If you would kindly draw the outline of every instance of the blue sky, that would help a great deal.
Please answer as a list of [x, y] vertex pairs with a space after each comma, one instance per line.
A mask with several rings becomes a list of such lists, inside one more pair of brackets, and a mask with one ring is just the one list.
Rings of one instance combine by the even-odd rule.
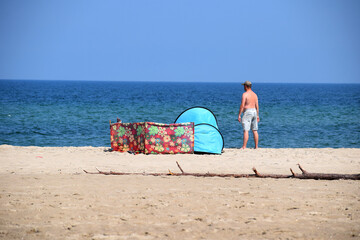
[[241, 82], [248, 80], [255, 82], [301, 82], [360, 83], [360, 0], [236, 0], [232, 1], [192, 0], [165, 1], [98, 0], [41, 0], [0, 0], [0, 79], [86, 80], [137, 81], [185, 81], [218, 82]]

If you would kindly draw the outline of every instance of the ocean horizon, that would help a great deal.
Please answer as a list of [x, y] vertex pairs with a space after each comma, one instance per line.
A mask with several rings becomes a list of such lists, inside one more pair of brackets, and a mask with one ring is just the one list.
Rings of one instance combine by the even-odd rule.
[[[241, 83], [225, 82], [152, 82], [57, 80], [0, 80], [0, 144], [6, 144], [20, 146], [110, 146], [109, 120], [115, 123], [117, 116], [124, 122], [134, 122], [147, 121], [172, 124], [180, 113], [193, 106], [202, 106], [211, 110], [217, 118], [220, 130], [225, 140], [225, 148], [239, 148], [242, 144], [242, 128], [237, 119], [243, 88]], [[253, 83], [253, 90], [258, 94], [260, 110], [259, 137], [259, 147], [266, 148], [360, 148], [360, 84], [348, 83], [341, 84], [327, 83]], [[251, 132], [248, 147], [254, 147], [253, 140]]]
[[[104, 83], [109, 82], [114, 83], [112, 82], [127, 83], [226, 83], [224, 84], [229, 83], [240, 84], [244, 81], [205, 81], [207, 80], [201, 81], [185, 81], [187, 80], [181, 81], [171, 81], [153, 80], [149, 81], [143, 80], [94, 80], [82, 79], [78, 80], [68, 79], [17, 79], [0, 79], [0, 81], [30, 81], [53, 82], [88, 82], [100, 82]], [[319, 84], [330, 85], [360, 85], [360, 82], [343, 82], [339, 83], [331, 82], [325, 82], [321, 81], [317, 82], [282, 82], [284, 81], [275, 82], [277, 81], [271, 82], [266, 81], [266, 82], [257, 81], [252, 83], [257, 84], [282, 84], [287, 85], [296, 84], [315, 85]]]

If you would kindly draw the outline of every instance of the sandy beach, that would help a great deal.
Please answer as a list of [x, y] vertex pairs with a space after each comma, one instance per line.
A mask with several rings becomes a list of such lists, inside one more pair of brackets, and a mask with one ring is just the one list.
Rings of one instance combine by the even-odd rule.
[[301, 173], [296, 164], [300, 163], [303, 168], [310, 172], [333, 173], [360, 173], [360, 149], [264, 149], [252, 150], [226, 149], [222, 155], [133, 155], [126, 153], [112, 152], [106, 147], [21, 147], [0, 145], [0, 239], [360, 239], [360, 185], [358, 181], [344, 180], [257, 179], [253, 178], [209, 178], [185, 176], [110, 176], [85, 174], [82, 169], [96, 172], [96, 168], [106, 171], [157, 173], [180, 172], [175, 161], [179, 162], [184, 171], [203, 173], [252, 173], [252, 166], [262, 173], [290, 174], [289, 168]]

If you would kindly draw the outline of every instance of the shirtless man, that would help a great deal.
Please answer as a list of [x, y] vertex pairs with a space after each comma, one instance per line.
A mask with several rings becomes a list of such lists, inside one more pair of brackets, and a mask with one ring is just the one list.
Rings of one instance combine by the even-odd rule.
[[[254, 136], [255, 145], [255, 149], [259, 148], [258, 147], [258, 122], [260, 121], [259, 114], [258, 96], [250, 89], [252, 85], [250, 81], [246, 81], [244, 84], [243, 82], [245, 94], [243, 92], [241, 104], [238, 117], [238, 121], [242, 124], [244, 132], [243, 141], [243, 145], [241, 149], [246, 149], [246, 147], [248, 140], [250, 127], [252, 131]], [[243, 118], [241, 118], [241, 113], [244, 113]]]

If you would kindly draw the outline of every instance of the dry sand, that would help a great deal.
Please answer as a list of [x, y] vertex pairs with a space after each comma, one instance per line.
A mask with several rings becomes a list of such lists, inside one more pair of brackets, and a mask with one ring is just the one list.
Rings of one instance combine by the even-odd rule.
[[186, 172], [240, 173], [252, 173], [251, 168], [255, 166], [260, 173], [290, 174], [289, 168], [297, 169], [296, 164], [300, 163], [308, 172], [339, 173], [360, 173], [360, 149], [264, 149], [252, 150], [226, 149], [222, 156], [210, 155], [134, 155], [126, 153], [110, 152], [104, 147], [20, 147], [1, 145], [0, 151], [0, 239], [360, 239], [360, 181], [344, 180], [325, 181], [292, 179], [206, 178], [165, 176], [161, 177], [147, 176], [110, 176], [85, 174], [82, 169], [95, 171], [95, 166], [104, 171], [143, 172], [180, 172], [176, 165], [177, 160]]

